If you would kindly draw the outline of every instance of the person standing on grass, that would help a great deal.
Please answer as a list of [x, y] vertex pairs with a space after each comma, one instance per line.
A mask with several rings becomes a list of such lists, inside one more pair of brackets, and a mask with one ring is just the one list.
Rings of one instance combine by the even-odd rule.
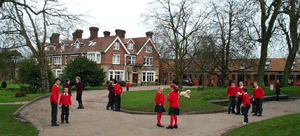
[[243, 124], [246, 125], [244, 124], [248, 124], [248, 112], [250, 108], [250, 100], [249, 96], [247, 92], [247, 89], [245, 88], [242, 89], [243, 97], [243, 103], [244, 111], [243, 109], [244, 120]]
[[279, 97], [281, 89], [280, 83], [278, 79], [275, 85], [276, 87], [275, 95], [276, 93], [276, 99], [274, 100], [279, 101]]
[[116, 80], [115, 81], [114, 89], [115, 91], [115, 111], [120, 111], [121, 105], [121, 94], [123, 90], [123, 88], [118, 84]]
[[237, 110], [236, 115], [240, 115], [241, 114], [240, 107], [241, 109], [241, 105], [243, 101], [243, 95], [242, 90], [246, 87], [243, 86], [243, 82], [239, 82], [239, 88], [238, 86], [237, 91], [238, 101], [236, 107], [237, 105]]
[[109, 85], [108, 84], [108, 89], [109, 93], [108, 96], [109, 100], [107, 105], [106, 108], [108, 111], [110, 106], [112, 111], [113, 109], [114, 111], [114, 106], [113, 108], [114, 104], [114, 99], [115, 95], [114, 84], [115, 84], [113, 79]]
[[126, 82], [125, 86], [127, 90], [128, 92], [129, 90], [129, 86], [130, 86], [129, 82]]
[[[167, 99], [170, 103], [169, 104], [169, 109], [170, 121], [170, 125], [165, 129], [173, 129], [173, 128], [177, 129], [178, 128], [177, 119], [177, 115], [179, 115], [179, 98], [178, 87], [176, 85], [172, 84], [170, 90], [171, 88], [171, 91], [168, 96]], [[173, 119], [175, 122], [174, 126], [173, 124]]]
[[162, 112], [165, 112], [165, 98], [163, 92], [163, 88], [164, 87], [160, 86], [158, 88], [158, 94], [157, 92], [154, 99], [156, 103], [155, 110], [156, 113], [157, 111], [157, 126], [160, 127], [165, 127], [161, 124], [161, 120]]
[[229, 98], [228, 110], [228, 114], [230, 114], [231, 111], [233, 115], [234, 113], [235, 115], [235, 100], [237, 89], [237, 88], [234, 83], [233, 81], [231, 84], [231, 86], [229, 86], [227, 90], [227, 94]]
[[2, 82], [1, 87], [2, 85], [3, 90], [5, 90], [7, 86], [7, 84], [5, 80], [5, 78]]
[[80, 81], [80, 77], [78, 76], [75, 78], [76, 82], [75, 87], [77, 91], [77, 92], [76, 100], [78, 101], [78, 105], [80, 105], [76, 108], [79, 109], [84, 109], [82, 102], [82, 98], [83, 86], [82, 82]]
[[57, 124], [57, 109], [58, 105], [59, 93], [59, 86], [61, 82], [59, 78], [56, 78], [55, 80], [55, 84], [53, 85], [50, 97], [51, 109], [51, 124], [52, 122], [51, 126], [59, 126], [59, 124]]
[[252, 115], [255, 116], [262, 116], [262, 110], [263, 112], [262, 106], [264, 94], [264, 92], [262, 88], [258, 86], [257, 82], [254, 82], [253, 97], [253, 102], [255, 102], [256, 108], [255, 114]]
[[61, 123], [64, 123], [65, 120], [67, 124], [68, 122], [69, 124], [69, 109], [72, 108], [71, 96], [68, 93], [68, 88], [66, 87], [64, 88], [63, 89], [63, 93], [61, 95], [59, 103], [61, 110], [62, 108], [61, 115]]
[[64, 85], [63, 84], [63, 88], [68, 88], [68, 93], [71, 97], [72, 96], [71, 92], [72, 90], [70, 84], [70, 79], [66, 79], [66, 81]]

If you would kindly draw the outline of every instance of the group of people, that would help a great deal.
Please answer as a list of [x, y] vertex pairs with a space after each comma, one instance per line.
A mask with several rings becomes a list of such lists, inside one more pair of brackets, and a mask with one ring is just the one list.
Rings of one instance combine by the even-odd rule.
[[[241, 82], [239, 83], [239, 87], [235, 86], [234, 81], [233, 83], [232, 81], [231, 86], [229, 86], [227, 90], [227, 94], [229, 98], [228, 110], [228, 114], [232, 113], [233, 114], [239, 115], [242, 113], [243, 116], [244, 114], [244, 120], [243, 124], [247, 124], [248, 122], [248, 112], [250, 108], [250, 98], [247, 92], [248, 92], [246, 88], [243, 86], [243, 82]], [[253, 96], [252, 94], [253, 100], [252, 98], [253, 104], [253, 108], [252, 112], [254, 113], [253, 116], [262, 116], [262, 110], [263, 112], [262, 105], [264, 94], [264, 92], [262, 88], [258, 86], [257, 82], [254, 82], [253, 87]], [[237, 104], [235, 104], [236, 102], [236, 96], [238, 97], [237, 102]], [[237, 111], [235, 113], [235, 106], [237, 107]], [[241, 104], [243, 104], [242, 109], [241, 108]]]
[[[63, 122], [69, 123], [69, 111], [72, 107], [71, 95], [72, 97], [71, 90], [70, 81], [68, 78], [63, 86], [63, 92], [59, 98], [59, 85], [61, 84], [61, 80], [58, 78], [55, 79], [55, 84], [53, 85], [50, 97], [51, 109], [51, 126], [59, 126], [59, 124], [57, 122], [57, 112], [58, 104], [61, 111], [61, 123], [65, 123]], [[77, 109], [84, 109], [82, 102], [82, 97], [83, 85], [80, 80], [80, 77], [77, 76], [75, 79], [76, 83], [75, 85], [75, 89], [77, 90], [76, 100], [78, 101], [78, 105]]]
[[[110, 108], [112, 109], [110, 110], [119, 111], [120, 111], [121, 105], [121, 93], [123, 92], [123, 88], [118, 83], [116, 80], [112, 80], [110, 84], [108, 85], [108, 89], [109, 93], [108, 96], [109, 100], [107, 105], [106, 108], [108, 111], [109, 109]], [[129, 90], [129, 85], [130, 84], [126, 85], [127, 91]]]

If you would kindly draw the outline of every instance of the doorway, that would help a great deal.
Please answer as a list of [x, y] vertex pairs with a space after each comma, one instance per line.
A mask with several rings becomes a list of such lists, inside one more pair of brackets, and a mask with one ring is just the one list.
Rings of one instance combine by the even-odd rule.
[[138, 74], [133, 74], [132, 82], [136, 84], [137, 86], [138, 82]]

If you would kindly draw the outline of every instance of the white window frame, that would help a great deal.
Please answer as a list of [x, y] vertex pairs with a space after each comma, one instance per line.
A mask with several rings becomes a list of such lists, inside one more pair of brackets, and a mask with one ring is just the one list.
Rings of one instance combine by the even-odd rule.
[[[99, 52], [100, 53], [95, 53], [95, 55], [96, 63], [99, 64], [101, 63], [101, 53]], [[100, 57], [98, 59], [98, 54]]]
[[49, 47], [45, 47], [45, 51], [49, 51]]
[[267, 70], [270, 65], [271, 61], [266, 61], [265, 66], [265, 70]]
[[[90, 60], [91, 60], [97, 63], [98, 64], [102, 63], [101, 62], [101, 53], [99, 52], [87, 52], [87, 53], [86, 57]], [[98, 55], [100, 55], [99, 59], [98, 60]], [[92, 55], [94, 56], [91, 56]]]
[[130, 72], [127, 72], [127, 81], [131, 80], [130, 79]]
[[65, 66], [67, 63], [67, 55], [65, 55]]
[[115, 41], [113, 48], [115, 50], [119, 50], [120, 43], [116, 42]]
[[65, 51], [63, 50], [65, 50], [65, 46], [63, 44], [61, 47], [61, 50]]
[[53, 74], [56, 78], [59, 77], [62, 73], [62, 69], [53, 69], [52, 72], [53, 70]]
[[[153, 57], [144, 57], [144, 66], [152, 66], [153, 64]], [[151, 61], [150, 62], [150, 60], [151, 60]]]
[[[70, 55], [70, 60], [72, 60], [72, 61], [79, 57], [79, 55]], [[77, 57], [74, 59], [72, 59], [72, 57]]]
[[152, 47], [150, 46], [145, 46], [145, 53], [152, 53]]
[[[142, 71], [142, 82], [149, 82], [155, 82], [155, 76], [156, 72], [154, 71]], [[152, 81], [150, 81], [152, 80], [148, 81], [148, 75], [152, 75], [153, 76], [152, 79], [153, 77]], [[145, 75], [145, 80], [144, 78]]]
[[51, 62], [51, 57], [47, 57], [48, 62], [48, 66], [49, 65], [53, 64]]
[[62, 63], [62, 57], [60, 56], [53, 56], [54, 64], [55, 65], [61, 65]]
[[115, 80], [121, 81], [125, 81], [125, 70], [109, 70], [108, 73], [108, 80], [113, 80], [111, 79], [111, 75], [112, 73], [112, 78], [115, 79], [117, 74], [115, 73], [117, 72], [121, 72], [123, 73], [118, 75], [122, 75], [121, 79], [117, 79]]
[[79, 43], [75, 43], [75, 48], [78, 49], [80, 48], [80, 44]]
[[[132, 65], [136, 64], [136, 56], [128, 56], [129, 65], [130, 64]], [[135, 59], [132, 59], [133, 58]], [[133, 63], [132, 64], [132, 62], [133, 62]]]
[[[120, 54], [113, 54], [112, 59], [112, 64], [120, 64]], [[119, 56], [119, 59], [117, 63], [114, 57], [116, 56]]]
[[133, 44], [131, 43], [128, 44], [128, 49], [131, 50], [133, 49]]

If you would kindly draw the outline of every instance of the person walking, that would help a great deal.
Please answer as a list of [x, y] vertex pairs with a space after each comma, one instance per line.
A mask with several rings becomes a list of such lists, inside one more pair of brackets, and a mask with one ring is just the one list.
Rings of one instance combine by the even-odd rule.
[[109, 100], [107, 105], [106, 108], [108, 111], [110, 106], [112, 111], [113, 109], [114, 111], [114, 106], [113, 108], [114, 104], [114, 99], [115, 95], [114, 84], [115, 84], [113, 79], [109, 85], [108, 84], [108, 89], [109, 93], [108, 96]]
[[84, 109], [82, 102], [82, 98], [83, 86], [82, 82], [80, 81], [80, 77], [78, 76], [75, 78], [76, 82], [75, 87], [77, 91], [76, 100], [78, 101], [78, 105], [80, 105], [76, 108], [79, 109]]
[[121, 105], [121, 94], [123, 90], [123, 88], [118, 84], [116, 80], [115, 81], [114, 89], [115, 91], [115, 111], [120, 111]]
[[275, 93], [276, 95], [276, 96], [275, 100], [278, 101], [279, 101], [279, 97], [281, 89], [280, 83], [278, 79], [275, 85], [276, 89]]
[[255, 114], [252, 115], [254, 116], [262, 116], [262, 110], [263, 112], [262, 106], [264, 94], [264, 92], [262, 88], [258, 86], [257, 82], [254, 82], [254, 86], [255, 88], [253, 90], [253, 100], [256, 104], [254, 105], [256, 105], [256, 109]]

